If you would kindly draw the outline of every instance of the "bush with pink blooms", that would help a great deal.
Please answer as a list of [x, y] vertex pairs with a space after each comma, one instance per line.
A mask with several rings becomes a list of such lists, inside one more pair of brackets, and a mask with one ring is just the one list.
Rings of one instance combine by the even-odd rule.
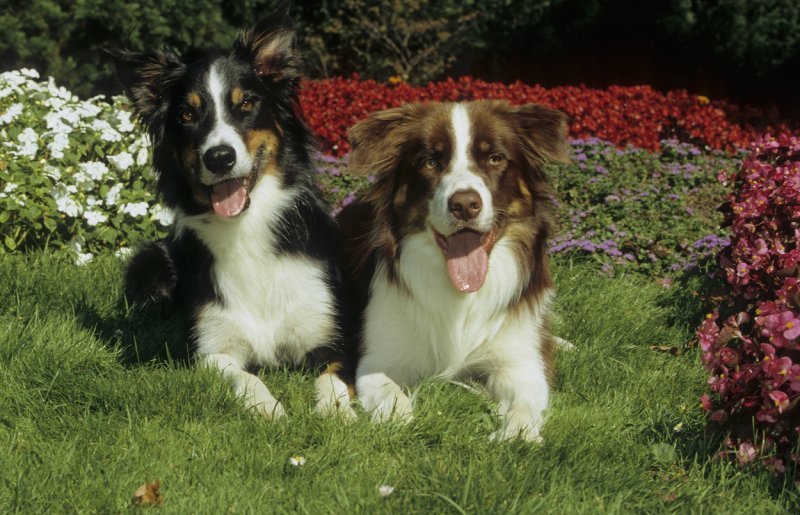
[[[724, 292], [714, 296], [716, 305], [697, 330], [704, 364], [712, 374], [709, 384], [713, 393], [702, 397], [700, 402], [710, 414], [711, 424], [725, 430], [727, 435], [725, 455], [735, 456], [740, 464], [759, 463], [778, 474], [800, 462], [797, 446], [800, 429], [800, 268], [800, 247], [797, 242], [800, 237], [800, 138], [783, 134], [777, 137], [766, 136], [753, 143], [751, 152], [733, 179], [733, 192], [725, 205], [726, 219], [731, 228], [731, 244], [720, 256], [721, 271], [727, 284]], [[723, 172], [719, 178], [724, 181], [729, 179]]]

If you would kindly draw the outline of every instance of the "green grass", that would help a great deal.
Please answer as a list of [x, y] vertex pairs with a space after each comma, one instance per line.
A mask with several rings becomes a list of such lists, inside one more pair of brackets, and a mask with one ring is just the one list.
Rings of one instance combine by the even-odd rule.
[[[685, 346], [701, 308], [693, 294], [696, 279], [667, 290], [641, 277], [602, 277], [590, 268], [557, 260], [555, 269], [558, 288], [556, 333], [574, 342], [577, 350], [557, 355], [558, 382], [542, 446], [487, 441], [498, 422], [488, 398], [451, 383], [427, 382], [417, 391], [416, 420], [410, 426], [374, 425], [362, 418], [349, 425], [311, 415], [313, 376], [292, 370], [264, 371], [266, 382], [287, 407], [289, 418], [273, 423], [254, 418], [239, 404], [221, 377], [185, 362], [177, 324], [166, 317], [130, 312], [120, 302], [121, 267], [114, 257], [101, 257], [82, 269], [46, 254], [0, 258], [0, 506], [4, 512], [115, 512], [128, 510], [133, 491], [146, 480], [160, 479], [167, 512], [435, 513], [718, 512], [776, 513], [799, 508], [795, 488], [761, 472], [742, 470], [713, 458], [719, 440], [704, 433], [704, 415], [697, 404], [706, 378], [694, 349], [678, 356], [649, 350], [649, 345]], [[396, 487], [392, 495], [381, 499], [377, 488], [384, 484]], [[305, 466], [292, 467], [287, 460], [296, 454], [306, 457]]]

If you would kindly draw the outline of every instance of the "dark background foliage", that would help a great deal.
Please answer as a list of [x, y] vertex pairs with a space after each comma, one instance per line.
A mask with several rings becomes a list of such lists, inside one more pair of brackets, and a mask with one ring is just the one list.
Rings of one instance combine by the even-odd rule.
[[[780, 106], [784, 114], [798, 116], [800, 108], [794, 89], [796, 70], [800, 64], [800, 3], [793, 0], [514, 0], [308, 0], [292, 7], [309, 61], [309, 75], [318, 77], [357, 72], [363, 77], [384, 80], [393, 75], [417, 84], [446, 75], [468, 74], [489, 80], [513, 81], [518, 79], [547, 86], [582, 83], [592, 86], [649, 84], [659, 89], [686, 88], [695, 93], [768, 107]], [[167, 45], [191, 52], [228, 46], [237, 30], [270, 11], [276, 0], [169, 0], [146, 2], [119, 0], [0, 0], [0, 62], [3, 69], [34, 67], [81, 95], [120, 92], [113, 61], [101, 49], [119, 45], [140, 50]]]

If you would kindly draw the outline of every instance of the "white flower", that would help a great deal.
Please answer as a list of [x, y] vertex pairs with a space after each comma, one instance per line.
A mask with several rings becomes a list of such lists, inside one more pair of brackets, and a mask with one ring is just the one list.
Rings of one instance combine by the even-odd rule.
[[[77, 115], [76, 117], [74, 111], [68, 110], [70, 111], [51, 111], [46, 114], [44, 118], [47, 125], [48, 130], [56, 134], [68, 134], [72, 132], [73, 128], [78, 122]], [[66, 121], [70, 123], [64, 123]]]
[[21, 68], [20, 72], [23, 76], [35, 79], [41, 78], [37, 70], [33, 69], [25, 68]]
[[5, 87], [1, 89], [0, 90], [0, 99], [4, 98], [14, 93], [14, 89], [10, 87]]
[[159, 204], [155, 204], [150, 210], [152, 216], [163, 226], [169, 226], [174, 222], [175, 216], [174, 212], [170, 209], [163, 206]]
[[88, 196], [86, 199], [86, 205], [89, 207], [93, 207], [99, 205], [101, 205], [101, 201], [96, 198], [96, 197], [92, 196]]
[[146, 215], [148, 210], [148, 202], [139, 202], [135, 203], [128, 203], [120, 207], [121, 211], [130, 215], [134, 217], [140, 217]]
[[99, 181], [103, 179], [109, 171], [108, 167], [104, 163], [96, 161], [92, 161], [88, 162], [84, 162], [79, 165], [80, 170], [85, 173], [93, 180]]
[[3, 192], [6, 193], [10, 193], [17, 189], [18, 188], [18, 184], [12, 182], [8, 182], [4, 188]]
[[[84, 118], [95, 118], [101, 113], [102, 109], [98, 106], [94, 104], [89, 101], [79, 102], [75, 108], [75, 112], [79, 117]], [[94, 122], [102, 122], [102, 124], [105, 124], [104, 127], [110, 128], [110, 125], [106, 122], [99, 120], [95, 120], [91, 123], [94, 129]]]
[[108, 160], [117, 168], [122, 171], [126, 170], [135, 163], [132, 155], [127, 152], [122, 152], [115, 155], [108, 156]]
[[102, 223], [106, 222], [108, 218], [106, 215], [101, 212], [93, 210], [84, 211], [83, 216], [86, 219], [89, 226], [95, 226]]
[[38, 151], [38, 135], [32, 128], [28, 127], [22, 131], [18, 137], [20, 144], [15, 152], [16, 155], [34, 159]]
[[134, 124], [131, 121], [131, 113], [127, 111], [118, 110], [116, 113], [116, 118], [118, 122], [117, 129], [118, 131], [127, 133], [128, 132], [132, 132], [135, 128]]
[[49, 164], [45, 164], [43, 168], [44, 173], [49, 177], [55, 181], [59, 180], [61, 177], [61, 173], [59, 169], [54, 166]]
[[89, 253], [81, 253], [79, 252], [75, 261], [75, 265], [82, 266], [90, 262], [93, 258], [93, 254]]
[[143, 166], [148, 163], [149, 155], [148, 149], [145, 147], [141, 147], [138, 151], [136, 155], [136, 164], [139, 166]]
[[120, 133], [113, 129], [109, 123], [104, 120], [96, 119], [91, 123], [91, 128], [96, 131], [100, 133], [100, 138], [104, 141], [110, 142], [114, 142], [121, 141], [122, 137]]
[[93, 190], [96, 186], [95, 182], [89, 174], [85, 170], [81, 170], [73, 174], [72, 179], [74, 181], [77, 188], [83, 191], [89, 191]]
[[115, 251], [115, 255], [116, 257], [125, 258], [130, 256], [133, 252], [134, 251], [130, 248], [126, 247], [120, 247], [119, 249]]
[[0, 115], [0, 123], [5, 124], [9, 124], [17, 118], [23, 111], [23, 105], [20, 103], [15, 103], [10, 105], [2, 115]]
[[392, 494], [395, 489], [395, 487], [394, 486], [386, 485], [381, 485], [378, 490], [381, 497], [387, 497]]
[[52, 158], [59, 159], [64, 157], [64, 150], [69, 147], [69, 138], [67, 134], [63, 133], [56, 133], [52, 141], [48, 145], [48, 149]]
[[68, 245], [70, 249], [77, 253], [81, 252], [83, 245], [85, 245], [85, 238], [79, 235], [75, 235], [70, 241]]
[[70, 195], [71, 191], [64, 183], [57, 183], [51, 191], [51, 194], [56, 202], [58, 211], [66, 214], [71, 217], [77, 217], [82, 211], [81, 207]]
[[298, 455], [297, 456], [293, 456], [289, 458], [289, 463], [294, 466], [296, 467], [304, 465], [306, 462], [306, 458], [302, 456]]
[[114, 206], [118, 202], [122, 186], [121, 184], [116, 184], [107, 192], [105, 198], [105, 202], [107, 206]]

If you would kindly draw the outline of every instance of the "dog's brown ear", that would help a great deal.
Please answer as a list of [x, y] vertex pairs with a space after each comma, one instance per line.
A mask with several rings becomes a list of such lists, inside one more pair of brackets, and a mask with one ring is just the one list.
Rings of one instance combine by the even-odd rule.
[[298, 79], [302, 73], [302, 58], [296, 46], [296, 37], [289, 14], [292, 1], [283, 1], [277, 7], [273, 13], [253, 26], [240, 32], [234, 44], [234, 53], [240, 57], [251, 61], [254, 69], [259, 76], [271, 79], [277, 82], [287, 80]]
[[567, 124], [567, 115], [562, 112], [534, 104], [528, 104], [512, 108], [512, 115], [516, 122], [523, 145], [529, 157], [538, 162], [543, 162], [547, 161], [563, 163], [569, 163], [569, 152], [566, 140]]
[[166, 48], [160, 51], [147, 53], [139, 53], [121, 49], [109, 50], [108, 53], [131, 68], [132, 78], [128, 86], [136, 115], [152, 136], [158, 138], [160, 134], [154, 134], [155, 129], [162, 126], [162, 118], [166, 115], [167, 99], [172, 85], [184, 75], [186, 68], [179, 55], [173, 50]]
[[415, 126], [411, 121], [423, 117], [429, 109], [429, 105], [416, 103], [373, 113], [367, 118], [359, 122], [349, 130], [348, 137], [352, 149], [348, 161], [349, 172], [353, 175], [359, 176], [368, 175], [380, 175], [394, 171], [397, 167], [405, 145], [412, 140]]

